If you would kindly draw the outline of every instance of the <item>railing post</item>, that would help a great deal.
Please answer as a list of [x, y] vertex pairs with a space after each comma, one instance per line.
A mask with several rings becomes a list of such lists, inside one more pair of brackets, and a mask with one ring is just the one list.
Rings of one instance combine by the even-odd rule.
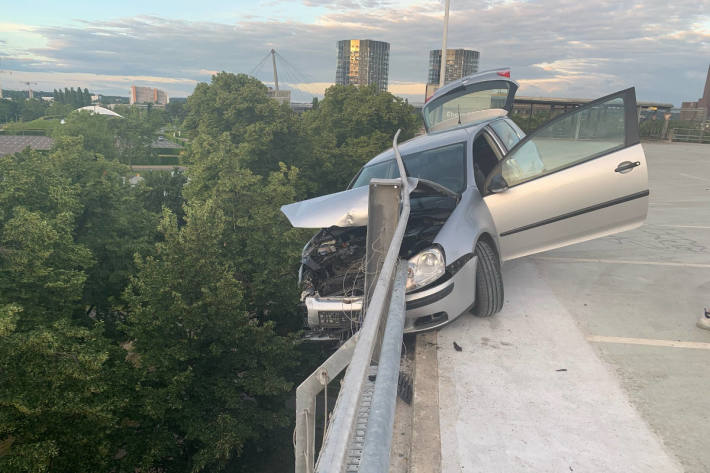
[[297, 387], [296, 394], [296, 424], [294, 434], [295, 473], [312, 473], [314, 469], [315, 445], [315, 431], [316, 397], [323, 389], [327, 389], [322, 382], [323, 372], [327, 379], [332, 380], [337, 376], [347, 367], [358, 340], [357, 333], [348, 340], [316, 370]]
[[384, 186], [379, 179], [372, 179], [369, 187], [368, 218], [366, 250], [366, 262], [364, 286], [363, 316], [367, 307], [383, 264], [385, 256], [393, 237], [399, 218], [399, 206], [401, 194], [400, 186], [393, 186], [390, 181]]

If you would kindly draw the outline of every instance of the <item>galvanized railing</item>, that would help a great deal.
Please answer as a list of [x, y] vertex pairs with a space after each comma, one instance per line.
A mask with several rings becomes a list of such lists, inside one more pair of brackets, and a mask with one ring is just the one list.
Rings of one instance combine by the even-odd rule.
[[[405, 287], [407, 271], [407, 261], [397, 262], [410, 211], [409, 186], [401, 156], [397, 147], [398, 131], [392, 141], [401, 179], [373, 179], [370, 183], [367, 260], [368, 270], [372, 265], [379, 276], [365, 285], [365, 297], [369, 302], [359, 331], [344, 344], [297, 388], [296, 405], [296, 428], [294, 433], [295, 473], [337, 473], [352, 471], [371, 473], [388, 471], [393, 426], [405, 312]], [[318, 460], [314, 467], [316, 396], [325, 389], [327, 410], [327, 384], [348, 367], [342, 382], [337, 400], [327, 427]], [[395, 215], [396, 228], [392, 218], [383, 217]], [[383, 262], [378, 252], [385, 254]], [[362, 414], [369, 409], [370, 416]], [[371, 384], [374, 375], [374, 392]]]
[[696, 143], [710, 143], [710, 129], [698, 128], [699, 129], [678, 128], [674, 128], [670, 130], [669, 141], [674, 141]]

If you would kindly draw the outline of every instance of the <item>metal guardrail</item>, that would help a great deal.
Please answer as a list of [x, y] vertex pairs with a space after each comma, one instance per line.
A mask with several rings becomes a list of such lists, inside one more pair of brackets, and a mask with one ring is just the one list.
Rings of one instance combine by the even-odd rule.
[[[388, 246], [383, 241], [388, 236], [380, 234], [377, 240], [381, 250], [386, 252], [359, 331], [344, 344], [297, 388], [296, 401], [296, 426], [294, 434], [295, 473], [362, 471], [367, 473], [382, 472], [388, 470], [405, 313], [406, 262], [398, 262], [398, 256], [410, 213], [409, 186], [401, 156], [397, 147], [398, 131], [392, 141], [401, 179], [372, 180], [370, 184], [370, 201], [368, 217], [368, 233], [382, 230], [369, 224], [382, 221], [382, 213], [388, 214], [386, 206], [392, 204], [392, 189], [399, 189], [401, 208], [397, 223]], [[314, 468], [315, 446], [315, 419], [316, 397], [325, 387], [327, 412], [327, 385], [348, 365], [338, 397], [327, 427], [318, 461]], [[365, 422], [360, 411], [369, 404], [370, 414]], [[374, 391], [370, 400], [372, 372], [376, 369]], [[371, 249], [368, 244], [368, 267], [371, 259]]]
[[698, 129], [678, 128], [674, 128], [670, 130], [669, 141], [673, 141], [697, 143], [710, 143], [710, 130], [705, 130], [702, 128]]

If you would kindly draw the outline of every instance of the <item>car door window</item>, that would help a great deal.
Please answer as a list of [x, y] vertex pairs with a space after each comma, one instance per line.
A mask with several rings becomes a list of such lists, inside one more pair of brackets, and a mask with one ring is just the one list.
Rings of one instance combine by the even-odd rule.
[[536, 131], [534, 135], [513, 149], [503, 161], [501, 167], [501, 174], [510, 187], [529, 180], [567, 168], [623, 148], [626, 141], [624, 93], [562, 116], [550, 122]]
[[493, 129], [507, 150], [511, 150], [520, 140], [520, 138], [513, 128], [507, 123], [503, 120], [495, 120], [490, 125]]

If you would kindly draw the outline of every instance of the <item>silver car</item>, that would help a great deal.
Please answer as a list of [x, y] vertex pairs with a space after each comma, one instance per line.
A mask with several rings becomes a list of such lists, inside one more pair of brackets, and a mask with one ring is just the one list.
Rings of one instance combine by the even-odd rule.
[[[508, 118], [518, 86], [506, 69], [478, 73], [449, 84], [437, 91], [422, 109], [426, 133], [399, 145], [408, 177], [417, 179], [411, 195], [411, 212], [400, 256], [410, 261], [407, 285], [405, 333], [435, 329], [470, 311], [479, 316], [490, 316], [499, 311], [504, 301], [501, 265], [504, 261], [635, 228], [645, 221], [649, 196], [646, 161], [639, 137], [635, 91], [632, 87], [601, 98], [557, 117], [527, 136]], [[309, 327], [315, 334], [341, 338], [356, 329], [362, 304], [368, 188], [371, 178], [399, 178], [392, 148], [373, 158], [362, 168], [345, 191], [283, 206], [282, 210], [295, 227], [322, 229], [304, 247], [299, 278]]]

